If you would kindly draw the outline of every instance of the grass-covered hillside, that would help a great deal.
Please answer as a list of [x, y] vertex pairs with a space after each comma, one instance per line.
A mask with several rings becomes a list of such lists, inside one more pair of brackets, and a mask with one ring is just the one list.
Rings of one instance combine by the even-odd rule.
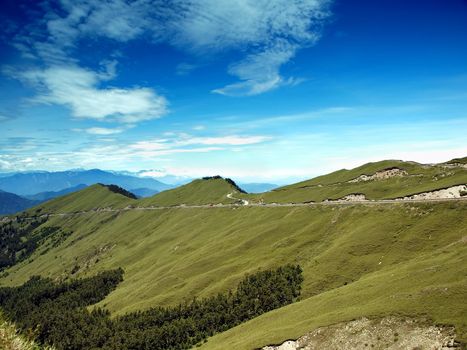
[[[12, 235], [12, 237], [35, 237], [32, 253], [1, 273], [0, 286], [14, 286], [22, 284], [35, 274], [59, 281], [94, 275], [99, 272], [122, 267], [125, 272], [123, 281], [98, 305], [109, 309], [115, 316], [156, 306], [169, 306], [198, 297], [207, 297], [234, 289], [246, 274], [290, 264], [302, 266], [304, 278], [300, 301], [268, 313], [210, 338], [202, 349], [252, 349], [297, 338], [318, 327], [365, 316], [374, 317], [397, 314], [426, 317], [434, 323], [455, 325], [459, 340], [467, 342], [467, 201], [416, 203], [412, 202], [305, 206], [258, 206], [190, 207], [190, 205], [234, 202], [237, 197], [258, 198], [244, 194], [230, 181], [218, 177], [198, 180], [174, 190], [163, 192], [147, 199], [135, 200], [104, 186], [97, 185], [44, 204], [41, 212], [86, 212], [68, 216], [52, 216], [26, 235]], [[387, 161], [366, 165], [350, 171], [344, 170], [268, 193], [263, 196], [279, 196], [282, 202], [326, 199], [323, 191], [333, 191], [340, 186], [348, 191], [365, 193], [368, 198], [389, 198], [467, 182], [465, 169], [460, 166], [422, 166], [418, 164]], [[138, 206], [172, 206], [182, 204], [186, 207], [137, 210]], [[106, 207], [128, 208], [122, 211], [95, 211], [89, 209]], [[397, 176], [385, 178], [386, 174], [372, 176], [388, 169]]]
[[264, 316], [263, 321], [252, 321], [215, 338], [207, 343], [224, 348], [234, 340], [239, 345], [232, 348], [245, 349], [298, 336], [316, 326], [367, 315], [402, 313], [415, 315], [426, 314], [437, 322], [453, 323], [458, 328], [461, 339], [467, 340], [466, 271], [467, 202], [462, 201], [449, 203], [334, 206], [299, 207], [295, 208], [245, 207], [233, 208], [167, 209], [155, 211], [129, 211], [117, 213], [95, 212], [69, 217], [52, 217], [44, 225], [61, 227], [72, 234], [57, 247], [44, 251], [40, 248], [28, 259], [9, 269], [1, 281], [2, 285], [19, 285], [35, 274], [51, 277], [59, 277], [92, 275], [99, 271], [122, 267], [125, 271], [124, 281], [101, 304], [113, 312], [122, 313], [158, 305], [170, 305], [199, 296], [206, 296], [233, 288], [246, 273], [289, 263], [300, 264], [305, 272], [301, 302]]
[[234, 203], [236, 200], [227, 198], [228, 193], [240, 193], [242, 190], [234, 183], [230, 179], [225, 179], [219, 176], [209, 177], [192, 181], [188, 184], [181, 186], [177, 188], [161, 192], [152, 197], [143, 199], [138, 201], [138, 206], [171, 206], [184, 204], [187, 205], [212, 204], [225, 203]]
[[461, 160], [454, 160], [457, 165], [447, 164], [423, 165], [418, 163], [389, 160], [366, 164], [350, 170], [341, 170], [309, 180], [286, 186], [255, 196], [250, 195], [250, 199], [254, 201], [275, 202], [281, 203], [290, 202], [317, 202], [342, 198], [350, 194], [364, 194], [367, 199], [392, 199], [462, 184], [467, 184], [467, 168], [462, 166]]
[[29, 213], [67, 213], [92, 210], [99, 208], [116, 207], [121, 208], [132, 204], [136, 201], [122, 191], [118, 192], [119, 187], [115, 186], [108, 186], [100, 184], [95, 184], [80, 191], [56, 198], [28, 210]]
[[28, 210], [31, 213], [62, 213], [92, 210], [100, 208], [110, 208], [119, 209], [127, 207], [161, 207], [227, 204], [239, 203], [240, 198], [252, 203], [295, 203], [318, 202], [339, 199], [351, 194], [363, 194], [369, 200], [392, 199], [453, 186], [467, 184], [467, 168], [462, 166], [461, 159], [442, 164], [430, 165], [424, 165], [412, 162], [394, 161], [390, 160], [366, 164], [351, 170], [341, 170], [309, 180], [275, 189], [271, 191], [259, 194], [247, 194], [231, 180], [216, 176], [199, 179], [174, 189], [164, 191], [147, 198], [135, 199], [134, 195], [116, 186], [109, 186], [97, 184], [80, 191], [54, 199]]

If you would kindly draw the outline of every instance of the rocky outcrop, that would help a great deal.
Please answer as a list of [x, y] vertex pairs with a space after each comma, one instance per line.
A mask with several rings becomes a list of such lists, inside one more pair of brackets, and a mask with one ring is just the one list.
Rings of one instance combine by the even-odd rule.
[[467, 169], [467, 164], [463, 163], [445, 163], [447, 164], [443, 164], [442, 167], [447, 168], [462, 168]]
[[444, 189], [437, 190], [433, 191], [430, 191], [403, 197], [401, 198], [397, 198], [397, 200], [423, 200], [446, 199], [451, 199], [460, 198], [464, 197], [467, 198], [467, 185], [457, 185], [459, 186], [454, 186]]
[[436, 326], [431, 324], [426, 320], [421, 320], [391, 316], [379, 319], [372, 319], [364, 318], [317, 329], [296, 340], [289, 340], [279, 345], [264, 346], [261, 350], [311, 350], [326, 349], [341, 350], [374, 349], [379, 350], [388, 349], [392, 350], [413, 349], [439, 349], [446, 350], [460, 347], [455, 338], [455, 329], [451, 327]]
[[348, 183], [354, 183], [370, 181], [375, 180], [384, 180], [389, 178], [398, 177], [402, 177], [410, 175], [404, 170], [399, 168], [390, 168], [384, 170], [378, 171], [371, 175], [369, 175], [363, 174], [356, 178], [348, 181]]
[[356, 202], [367, 201], [365, 194], [359, 193], [353, 193], [355, 194], [350, 194], [338, 199], [328, 199], [323, 202]]

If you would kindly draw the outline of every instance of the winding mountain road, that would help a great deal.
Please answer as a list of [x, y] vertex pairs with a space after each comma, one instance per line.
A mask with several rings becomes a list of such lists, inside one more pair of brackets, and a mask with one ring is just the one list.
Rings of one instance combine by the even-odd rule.
[[[252, 203], [245, 200], [234, 198], [232, 193], [231, 197], [227, 194], [227, 198], [232, 199], [239, 200], [239, 203], [229, 204], [211, 204], [189, 205], [183, 204], [171, 206], [160, 206], [138, 207], [128, 206], [124, 208], [96, 208], [88, 210], [64, 213], [47, 213], [31, 217], [21, 217], [22, 220], [30, 220], [39, 218], [58, 217], [66, 217], [94, 213], [107, 213], [105, 212], [115, 213], [131, 211], [148, 211], [174, 209], [202, 209], [225, 208], [252, 208], [259, 207], [270, 208], [293, 207], [331, 206], [373, 205], [399, 204], [420, 203], [434, 203], [457, 202], [467, 202], [467, 197], [461, 198], [420, 199], [400, 199], [378, 200], [371, 200], [349, 201], [341, 200], [322, 202], [292, 203]], [[7, 216], [0, 220], [0, 224], [11, 221], [15, 219]]]

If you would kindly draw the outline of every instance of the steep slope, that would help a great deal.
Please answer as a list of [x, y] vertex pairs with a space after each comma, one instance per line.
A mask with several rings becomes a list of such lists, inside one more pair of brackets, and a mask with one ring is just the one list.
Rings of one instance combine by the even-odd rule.
[[[0, 285], [18, 285], [37, 274], [62, 280], [71, 277], [91, 276], [100, 271], [122, 267], [125, 271], [124, 281], [100, 303], [117, 315], [158, 305], [173, 305], [192, 298], [208, 296], [234, 288], [245, 274], [290, 263], [301, 265], [304, 277], [301, 301], [269, 313], [214, 337], [202, 346], [208, 349], [250, 349], [298, 338], [318, 327], [363, 317], [380, 317], [397, 314], [417, 317], [423, 315], [436, 324], [450, 324], [456, 327], [459, 340], [467, 341], [467, 239], [467, 201], [413, 203], [409, 202], [342, 205], [330, 202], [325, 205], [295, 206], [232, 206], [216, 207], [216, 203], [234, 203], [238, 197], [260, 198], [242, 193], [234, 183], [219, 177], [201, 179], [143, 200], [135, 200], [111, 191], [107, 186], [97, 185], [38, 206], [42, 213], [87, 211], [76, 215], [51, 216], [36, 229], [38, 234], [57, 228], [67, 234], [53, 244], [41, 245], [30, 256], [0, 274]], [[463, 167], [423, 166], [417, 164], [387, 161], [371, 164], [352, 170], [344, 170], [307, 182], [317, 188], [336, 185], [335, 180], [347, 189], [368, 184], [379, 184], [380, 189], [373, 193], [393, 194], [405, 191], [415, 191], [447, 182], [464, 181]], [[421, 179], [416, 189], [398, 188], [398, 181], [407, 177]], [[283, 187], [281, 194], [291, 191], [291, 196], [297, 196], [303, 188], [303, 184]], [[92, 210], [109, 207], [127, 209], [122, 211]], [[146, 210], [148, 206], [175, 207]], [[214, 204], [201, 207], [197, 204]]]
[[29, 200], [31, 199], [24, 198], [13, 193], [4, 192], [0, 190], [0, 215], [7, 214], [12, 214], [17, 212], [22, 211], [35, 205], [39, 203], [39, 201]]
[[144, 187], [160, 191], [173, 187], [151, 178], [143, 178], [115, 173], [104, 171], [97, 169], [92, 170], [83, 170], [55, 172], [20, 173], [0, 178], [0, 189], [22, 195], [32, 195], [40, 192], [51, 191], [57, 191], [82, 184], [91, 185], [98, 183], [110, 184], [114, 184], [127, 189], [138, 188]]
[[187, 205], [212, 204], [225, 203], [233, 203], [237, 200], [228, 198], [227, 195], [233, 193], [239, 193], [243, 192], [232, 180], [223, 178], [219, 176], [209, 177], [192, 181], [188, 184], [166, 191], [159, 193], [152, 197], [140, 200], [139, 202], [139, 206], [171, 206], [184, 204]]
[[[304, 271], [302, 302], [265, 316], [263, 327], [255, 321], [254, 326], [220, 336], [211, 344], [220, 344], [217, 348], [250, 348], [300, 336], [317, 326], [350, 319], [354, 317], [400, 313], [415, 315], [423, 312], [436, 321], [455, 324], [462, 339], [467, 339], [466, 307], [466, 270], [467, 202], [460, 201], [451, 203], [371, 205], [294, 207], [264, 207], [161, 209], [157, 211], [94, 212], [68, 217], [51, 217], [45, 226], [59, 226], [72, 234], [59, 246], [44, 252], [40, 249], [29, 259], [7, 270], [9, 274], [1, 280], [2, 284], [18, 284], [35, 274], [61, 278], [71, 275], [92, 275], [98, 271], [121, 267], [125, 270], [124, 282], [101, 303], [117, 313], [146, 308], [155, 305], [170, 305], [194, 296], [206, 296], [234, 287], [246, 273], [287, 263], [300, 264]], [[238, 346], [227, 346], [233, 339]]]
[[126, 191], [122, 189], [121, 193], [114, 191], [108, 186], [100, 184], [96, 184], [88, 187], [80, 191], [74, 192], [70, 194], [53, 199], [27, 211], [31, 213], [39, 213], [43, 214], [48, 213], [71, 213], [81, 211], [94, 210], [100, 208], [106, 208], [110, 207], [117, 208], [122, 208], [135, 202], [135, 199], [124, 194]]
[[394, 160], [386, 160], [379, 162], [366, 164], [351, 170], [341, 170], [309, 180], [276, 189], [266, 193], [250, 197], [252, 201], [276, 202], [280, 203], [291, 202], [320, 202], [326, 200], [336, 200], [352, 194], [362, 194], [367, 199], [375, 200], [384, 199], [392, 199], [454, 186], [467, 184], [467, 168], [460, 166], [450, 166], [445, 164], [425, 165], [413, 162], [406, 162]]

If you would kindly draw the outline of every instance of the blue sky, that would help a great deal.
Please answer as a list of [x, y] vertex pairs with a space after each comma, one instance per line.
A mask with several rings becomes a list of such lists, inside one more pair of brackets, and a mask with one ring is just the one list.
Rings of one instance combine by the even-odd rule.
[[100, 1], [96, 0], [28, 1], [4, 0], [0, 6], [2, 29], [0, 40], [0, 172], [89, 168], [130, 171], [155, 176], [170, 174], [193, 177], [219, 174], [243, 181], [288, 182], [371, 161], [391, 158], [427, 162], [438, 162], [467, 155], [467, 4], [464, 0], [361, 0], [355, 1], [331, 0], [172, 0]]

